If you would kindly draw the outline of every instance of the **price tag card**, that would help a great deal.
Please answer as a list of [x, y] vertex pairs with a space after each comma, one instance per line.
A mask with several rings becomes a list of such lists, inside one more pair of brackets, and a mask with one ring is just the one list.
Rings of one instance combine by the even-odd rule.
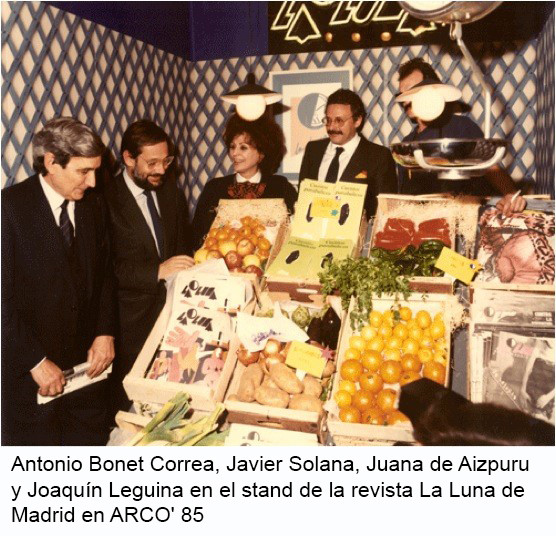
[[339, 200], [329, 197], [328, 198], [322, 197], [318, 197], [313, 200], [311, 207], [311, 217], [332, 218], [338, 218], [340, 211], [340, 204]]
[[435, 267], [468, 285], [469, 285], [477, 272], [482, 269], [482, 265], [479, 264], [478, 261], [469, 259], [455, 252], [449, 248], [444, 247], [435, 265]]
[[323, 357], [320, 349], [312, 345], [296, 341], [293, 341], [288, 352], [286, 360], [286, 365], [305, 371], [315, 377], [321, 378], [326, 364], [326, 359]]

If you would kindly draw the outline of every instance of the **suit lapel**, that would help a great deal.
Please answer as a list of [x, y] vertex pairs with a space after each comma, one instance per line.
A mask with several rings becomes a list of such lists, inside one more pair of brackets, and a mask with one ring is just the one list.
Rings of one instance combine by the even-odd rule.
[[362, 171], [366, 169], [365, 164], [364, 156], [365, 150], [364, 145], [364, 141], [362, 138], [355, 151], [343, 172], [340, 179], [342, 181], [355, 182], [359, 182], [363, 183], [367, 181], [360, 180], [354, 181], [354, 178]]
[[120, 205], [120, 213], [127, 221], [130, 227], [138, 232], [137, 234], [144, 243], [147, 248], [151, 249], [153, 254], [158, 256], [158, 252], [155, 240], [151, 231], [144, 217], [142, 212], [124, 180], [122, 173], [115, 178], [118, 194], [118, 198]]

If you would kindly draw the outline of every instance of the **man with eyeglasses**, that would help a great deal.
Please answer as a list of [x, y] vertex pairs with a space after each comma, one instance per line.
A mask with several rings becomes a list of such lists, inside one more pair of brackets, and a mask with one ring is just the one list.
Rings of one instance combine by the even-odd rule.
[[168, 135], [151, 120], [142, 119], [129, 126], [122, 138], [121, 154], [125, 169], [106, 185], [105, 192], [110, 211], [116, 276], [118, 284], [119, 329], [116, 345], [117, 358], [115, 362], [113, 377], [114, 410], [128, 408], [129, 403], [122, 385], [123, 378], [129, 372], [165, 303], [166, 297], [165, 280], [170, 276], [193, 265], [194, 261], [189, 255], [189, 244], [190, 230], [184, 191], [179, 187], [171, 166], [174, 158], [171, 153], [172, 145]]
[[370, 142], [361, 136], [365, 115], [364, 105], [359, 96], [351, 90], [340, 89], [329, 96], [323, 121], [327, 130], [328, 138], [310, 142], [306, 145], [298, 180], [311, 179], [329, 182], [346, 181], [368, 185], [364, 206], [368, 218], [375, 214], [377, 204], [376, 197], [379, 193], [394, 193], [398, 190], [394, 163], [390, 151], [386, 148]]
[[[456, 181], [441, 180], [433, 173], [421, 170], [408, 170], [399, 167], [400, 179], [400, 193], [414, 195], [441, 193], [464, 194], [473, 195], [495, 195], [499, 193], [505, 195], [496, 206], [506, 215], [525, 209], [526, 201], [521, 197], [514, 197], [514, 193], [517, 189], [510, 176], [498, 165], [485, 172], [486, 181], [475, 178]], [[484, 138], [483, 132], [473, 120], [465, 116], [455, 114], [453, 103], [448, 103], [442, 115], [433, 121], [428, 122], [416, 117], [409, 102], [402, 102], [404, 111], [415, 126], [413, 130], [403, 141], [412, 141], [445, 138], [467, 139]], [[399, 92], [403, 93], [419, 85], [441, 83], [440, 79], [430, 64], [419, 58], [414, 58], [400, 66], [398, 71], [399, 79]]]

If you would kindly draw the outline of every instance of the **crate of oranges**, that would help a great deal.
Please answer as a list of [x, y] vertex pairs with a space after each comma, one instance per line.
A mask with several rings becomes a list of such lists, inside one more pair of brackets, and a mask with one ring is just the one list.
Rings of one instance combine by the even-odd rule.
[[398, 302], [387, 299], [373, 299], [373, 310], [369, 313], [368, 321], [357, 330], [353, 330], [349, 322], [344, 323], [338, 355], [337, 372], [334, 381], [331, 397], [326, 407], [329, 413], [327, 426], [336, 444], [349, 443], [353, 440], [394, 442], [399, 441], [413, 441], [412, 428], [408, 418], [397, 409], [400, 388], [408, 383], [426, 377], [447, 387], [449, 381], [450, 363], [450, 339], [454, 302], [452, 296], [432, 295], [424, 301], [422, 294], [413, 294], [406, 300]]

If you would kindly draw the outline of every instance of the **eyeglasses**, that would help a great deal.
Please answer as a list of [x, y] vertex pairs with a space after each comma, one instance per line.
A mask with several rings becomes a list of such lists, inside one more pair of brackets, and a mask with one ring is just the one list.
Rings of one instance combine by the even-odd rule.
[[353, 118], [353, 115], [348, 117], [344, 119], [340, 118], [334, 118], [324, 117], [322, 120], [322, 124], [326, 126], [334, 125], [334, 124], [341, 128], [349, 119]]
[[[152, 159], [154, 160], [148, 160], [148, 161], [143, 158], [149, 170], [153, 170], [160, 164], [162, 165], [164, 169], [166, 169], [170, 166], [174, 159], [174, 156], [169, 156], [161, 160]], [[138, 159], [143, 155], [138, 155], [137, 159]]]

